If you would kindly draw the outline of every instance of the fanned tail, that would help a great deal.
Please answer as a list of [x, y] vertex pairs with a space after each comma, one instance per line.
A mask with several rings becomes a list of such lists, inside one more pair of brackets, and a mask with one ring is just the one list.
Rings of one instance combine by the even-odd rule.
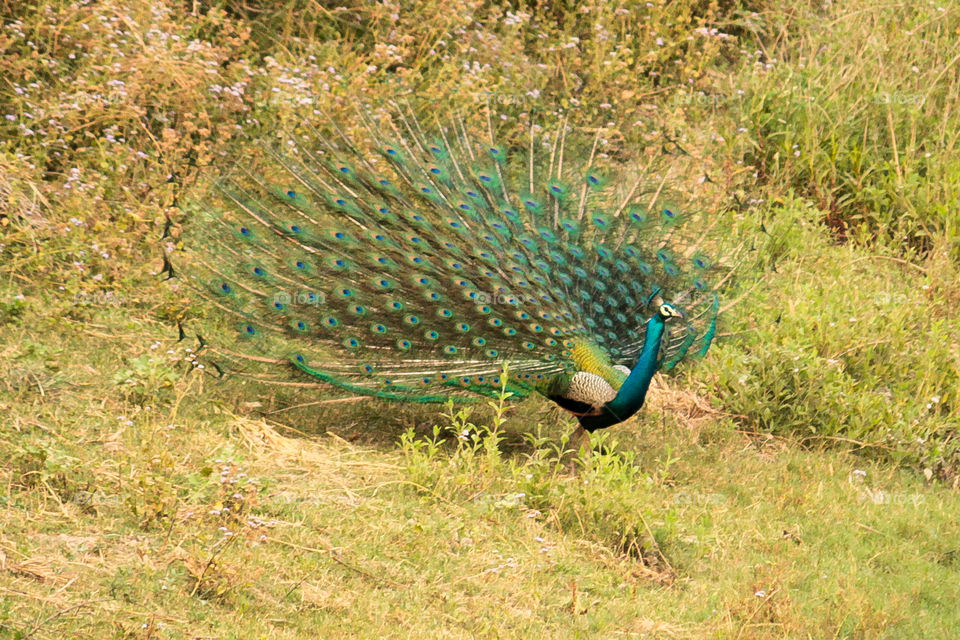
[[[286, 136], [281, 146], [259, 145], [198, 204], [185, 236], [191, 254], [183, 271], [186, 283], [209, 301], [220, 324], [208, 337], [211, 361], [219, 371], [240, 373], [271, 384], [321, 384], [392, 400], [442, 403], [452, 396], [494, 395], [502, 386], [522, 398], [580, 370], [592, 370], [617, 384], [625, 375], [611, 365], [632, 365], [644, 341], [647, 320], [660, 300], [669, 301], [685, 315], [665, 336], [660, 358], [665, 369], [706, 352], [717, 330], [718, 292], [730, 267], [731, 248], [716, 231], [720, 217], [696, 210], [670, 186], [671, 175], [654, 171], [653, 162], [633, 171], [635, 179], [618, 180], [617, 164], [606, 155], [602, 128], [587, 142], [572, 136], [565, 117], [551, 130], [532, 125], [498, 143], [489, 111], [476, 129], [488, 131], [476, 137], [460, 117], [434, 129], [423, 126], [408, 107], [373, 113], [360, 110], [349, 133], [331, 122], [323, 131], [307, 126]], [[502, 362], [510, 362], [510, 380], [501, 380]]]

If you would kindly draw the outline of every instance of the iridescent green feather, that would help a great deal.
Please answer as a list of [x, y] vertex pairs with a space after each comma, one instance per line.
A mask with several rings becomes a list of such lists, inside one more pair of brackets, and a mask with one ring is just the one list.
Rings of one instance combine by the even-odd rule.
[[[574, 372], [592, 367], [613, 385], [622, 381], [612, 364], [633, 365], [643, 345], [647, 322], [662, 299], [671, 302], [686, 316], [664, 336], [660, 359], [664, 370], [706, 352], [716, 334], [718, 307], [714, 286], [730, 268], [723, 239], [703, 232], [708, 224], [657, 176], [634, 178], [633, 188], [619, 182], [617, 166], [567, 137], [562, 160], [551, 142], [530, 147], [536, 156], [515, 150], [510, 133], [498, 144], [481, 134], [468, 141], [463, 122], [429, 135], [410, 113], [401, 111], [362, 117], [349, 136], [338, 127], [251, 150], [239, 168], [222, 178], [188, 223], [184, 243], [190, 250], [184, 281], [211, 304], [211, 314], [227, 321], [203, 333], [216, 368], [270, 383], [306, 381], [389, 400], [442, 402], [451, 397], [491, 396], [504, 387], [519, 397], [564, 387]], [[602, 365], [591, 365], [577, 353], [596, 353]], [[509, 362], [510, 380], [498, 377], [504, 362]]]

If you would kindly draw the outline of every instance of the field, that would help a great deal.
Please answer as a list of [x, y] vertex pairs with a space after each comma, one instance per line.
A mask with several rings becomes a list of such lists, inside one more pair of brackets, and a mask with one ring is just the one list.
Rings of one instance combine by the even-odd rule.
[[[524, 3], [470, 0], [418, 3], [304, 0], [233, 2], [0, 0], [0, 638], [602, 638], [833, 639], [954, 638], [960, 625], [960, 315], [960, 8], [946, 3], [882, 4], [866, 0], [788, 5], [761, 0]], [[177, 319], [203, 314], [202, 305], [162, 279], [162, 254], [180, 255], [180, 225], [214, 173], [246, 145], [305, 117], [347, 117], [353, 107], [404, 95], [445, 114], [492, 104], [553, 121], [564, 112], [582, 128], [609, 127], [625, 165], [659, 150], [687, 158], [717, 184], [717, 208], [738, 213], [738, 232], [751, 242], [751, 271], [734, 288], [722, 333], [704, 361], [656, 380], [641, 415], [594, 438], [595, 454], [581, 459], [567, 449], [575, 421], [542, 400], [497, 399], [470, 410], [402, 406], [218, 380], [188, 365], [194, 344], [178, 341]]]

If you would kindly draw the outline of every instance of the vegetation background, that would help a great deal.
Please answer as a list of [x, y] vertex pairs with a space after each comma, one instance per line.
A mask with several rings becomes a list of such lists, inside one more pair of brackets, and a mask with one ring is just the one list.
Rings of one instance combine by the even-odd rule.
[[[902, 638], [953, 638], [959, 629], [960, 539], [960, 266], [960, 7], [947, 2], [713, 0], [331, 2], [287, 1], [0, 0], [0, 638]], [[609, 126], [624, 159], [662, 145], [694, 156], [756, 235], [755, 254], [766, 270], [743, 283], [722, 339], [703, 363], [657, 383], [643, 415], [602, 435], [605, 449], [570, 472], [562, 453], [573, 422], [535, 400], [510, 410], [508, 397], [471, 415], [281, 395], [234, 381], [219, 383], [186, 365], [190, 346], [176, 342], [176, 320], [191, 303], [158, 277], [161, 251], [179, 251], [177, 236], [160, 239], [205, 175], [233, 142], [259, 138], [310, 112], [340, 117], [359, 101], [374, 102], [406, 92], [435, 102], [437, 111], [503, 103], [549, 118], [562, 109], [584, 127]]]

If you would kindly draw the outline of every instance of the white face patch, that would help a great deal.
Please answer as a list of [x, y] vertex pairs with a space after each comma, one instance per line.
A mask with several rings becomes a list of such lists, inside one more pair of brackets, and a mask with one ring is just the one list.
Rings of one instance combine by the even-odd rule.
[[681, 314], [670, 304], [665, 303], [660, 305], [659, 310], [658, 309], [660, 315], [668, 318], [671, 317], [681, 317]]

